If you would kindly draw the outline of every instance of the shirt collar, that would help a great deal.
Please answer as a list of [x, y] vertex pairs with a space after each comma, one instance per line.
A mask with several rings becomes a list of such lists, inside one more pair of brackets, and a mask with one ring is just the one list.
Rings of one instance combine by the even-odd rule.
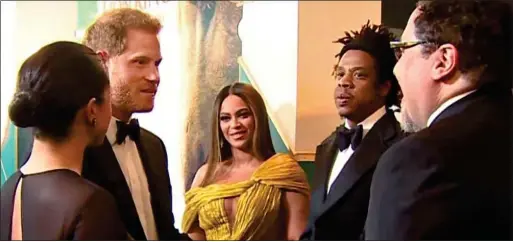
[[432, 113], [428, 119], [427, 123], [427, 127], [429, 127], [436, 118], [437, 117], [445, 110], [450, 106], [456, 102], [476, 91], [477, 90], [472, 90], [468, 92], [466, 92], [464, 93], [451, 98], [443, 103]]
[[108, 129], [107, 128], [106, 136], [108, 140], [111, 145], [114, 145], [116, 140], [117, 126], [116, 121], [118, 121], [119, 120], [114, 117], [111, 117]]
[[[374, 125], [378, 120], [386, 114], [386, 107], [384, 106], [380, 107], [382, 108], [377, 109], [374, 113], [369, 116], [364, 120], [357, 125], [362, 125], [363, 130], [363, 134], [362, 137], [366, 135], [368, 132]], [[350, 128], [346, 119], [344, 126], [348, 129], [350, 129]]]
[[[108, 129], [107, 128], [106, 136], [110, 144], [112, 145], [116, 144], [117, 124], [116, 122], [120, 120], [112, 116], [110, 121]], [[127, 123], [130, 122], [131, 118], [132, 119], [131, 117]]]

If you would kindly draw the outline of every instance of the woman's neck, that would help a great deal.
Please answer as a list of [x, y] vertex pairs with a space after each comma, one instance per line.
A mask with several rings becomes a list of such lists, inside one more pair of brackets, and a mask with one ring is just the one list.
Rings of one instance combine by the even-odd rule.
[[73, 171], [80, 175], [82, 170], [83, 156], [86, 145], [78, 139], [70, 139], [63, 142], [56, 142], [48, 140], [43, 140], [35, 139], [30, 157], [25, 165], [21, 169], [24, 174], [38, 173], [51, 170], [62, 169], [68, 169]]
[[244, 150], [232, 148], [232, 164], [236, 166], [241, 166], [248, 165], [254, 163], [258, 163], [262, 162], [260, 161], [250, 152]]

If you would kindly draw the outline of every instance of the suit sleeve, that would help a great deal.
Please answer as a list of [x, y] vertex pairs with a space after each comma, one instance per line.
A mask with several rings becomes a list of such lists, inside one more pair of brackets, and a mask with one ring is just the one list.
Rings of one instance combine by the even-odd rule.
[[365, 240], [436, 240], [443, 236], [443, 229], [449, 229], [444, 223], [453, 219], [451, 212], [455, 208], [458, 194], [459, 186], [447, 176], [440, 164], [441, 158], [435, 150], [429, 150], [428, 146], [419, 142], [404, 140], [388, 150], [381, 158], [375, 171], [372, 183], [368, 213], [365, 229]]
[[168, 159], [167, 152], [165, 146], [163, 142], [159, 137], [158, 139], [162, 148], [163, 153], [164, 157], [163, 158], [165, 162], [165, 167], [164, 171], [166, 175], [168, 178], [168, 190], [169, 202], [168, 206], [169, 206], [168, 210], [170, 214], [170, 219], [169, 230], [167, 233], [166, 238], [159, 238], [162, 240], [192, 240], [185, 234], [181, 234], [178, 229], [176, 229], [174, 225], [175, 221], [174, 219], [174, 215], [172, 211], [172, 188], [170, 180], [169, 181], [170, 178], [168, 170]]

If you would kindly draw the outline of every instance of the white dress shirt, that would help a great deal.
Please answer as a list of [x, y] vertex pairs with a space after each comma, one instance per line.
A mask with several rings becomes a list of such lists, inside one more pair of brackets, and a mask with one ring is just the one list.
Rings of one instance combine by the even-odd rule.
[[427, 123], [427, 127], [429, 127], [436, 118], [437, 117], [446, 109], [457, 101], [467, 96], [476, 91], [477, 90], [473, 90], [456, 96], [451, 98], [445, 102], [440, 105], [430, 116], [428, 119]]
[[[341, 171], [354, 152], [350, 144], [345, 150], [337, 152], [336, 159], [332, 167], [329, 178], [327, 190], [328, 194], [333, 183], [338, 176]], [[377, 110], [358, 125], [362, 125], [363, 131], [362, 136], [362, 140], [368, 132], [374, 125], [378, 120], [386, 114], [386, 108], [387, 107], [383, 106]], [[350, 129], [350, 128], [346, 119], [345, 125], [346, 128]]]
[[137, 147], [135, 142], [127, 136], [122, 144], [115, 143], [116, 139], [117, 127], [116, 122], [119, 119], [112, 117], [106, 134], [107, 138], [112, 146], [113, 150], [129, 188], [142, 226], [146, 236], [147, 240], [158, 240], [157, 232], [151, 204], [151, 195], [149, 191], [147, 179]]

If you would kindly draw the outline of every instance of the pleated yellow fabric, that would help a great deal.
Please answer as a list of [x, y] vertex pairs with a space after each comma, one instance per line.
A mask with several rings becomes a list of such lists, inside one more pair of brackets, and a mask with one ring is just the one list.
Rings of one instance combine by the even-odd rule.
[[[276, 154], [261, 165], [253, 174], [249, 180], [232, 184], [214, 184], [203, 187], [194, 188], [187, 192], [185, 197], [186, 205], [182, 226], [184, 232], [188, 232], [195, 221], [199, 221], [199, 225], [205, 232], [207, 240], [259, 240], [277, 219], [281, 205], [282, 191], [294, 191], [310, 197], [308, 181], [304, 172], [297, 162], [288, 154]], [[224, 198], [241, 196], [237, 202], [235, 219], [231, 228], [224, 207]]]

